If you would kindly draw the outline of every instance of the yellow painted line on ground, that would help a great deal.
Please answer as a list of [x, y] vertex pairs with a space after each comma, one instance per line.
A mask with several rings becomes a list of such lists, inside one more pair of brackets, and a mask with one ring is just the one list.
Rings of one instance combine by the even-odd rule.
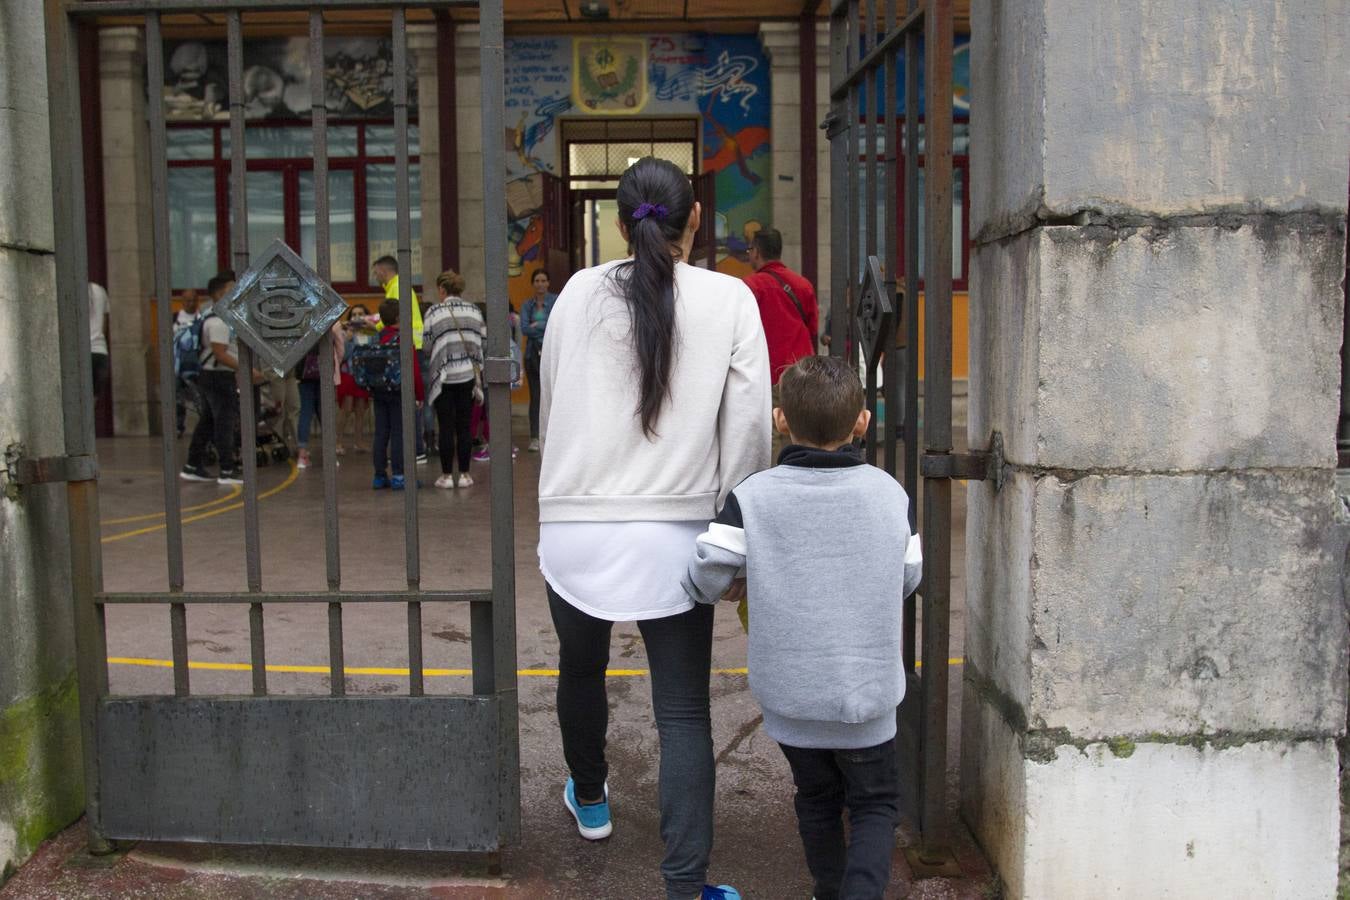
[[[225, 495], [208, 502], [182, 508], [179, 512], [192, 512], [213, 507], [222, 504], [227, 503], [240, 497], [243, 489], [243, 485], [235, 485], [232, 490]], [[102, 520], [100, 526], [120, 525], [165, 518], [165, 511], [134, 516]]]
[[[173, 668], [172, 660], [149, 658], [125, 657], [109, 657], [107, 661], [112, 665], [159, 668]], [[329, 675], [329, 666], [317, 665], [293, 665], [269, 664], [265, 668], [268, 673], [311, 674]], [[370, 675], [408, 677], [411, 671], [407, 668], [387, 667], [344, 667], [344, 675]], [[201, 661], [188, 661], [189, 670], [228, 671], [248, 672], [252, 669], [251, 664]], [[427, 677], [467, 677], [472, 675], [472, 670], [465, 668], [446, 669], [424, 668], [422, 673]], [[558, 677], [559, 669], [531, 668], [517, 670], [518, 677]], [[609, 669], [606, 673], [608, 677], [644, 677], [650, 675], [650, 669]], [[712, 669], [714, 675], [748, 675], [748, 669], [744, 667]], [[948, 659], [949, 665], [960, 666], [965, 661], [961, 658]]]
[[[146, 534], [154, 533], [166, 529], [166, 522], [155, 525], [103, 537], [100, 543], [107, 544]], [[199, 521], [243, 508], [244, 502], [238, 502], [181, 519], [184, 525]], [[268, 498], [290, 487], [298, 478], [298, 469], [293, 459], [289, 463], [290, 470], [286, 479], [278, 485], [258, 495], [259, 501]]]

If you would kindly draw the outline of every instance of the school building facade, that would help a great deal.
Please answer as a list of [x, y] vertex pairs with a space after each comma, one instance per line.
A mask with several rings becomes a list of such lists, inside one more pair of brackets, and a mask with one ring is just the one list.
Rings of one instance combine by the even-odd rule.
[[[531, 273], [544, 268], [557, 291], [571, 271], [624, 254], [615, 226], [617, 178], [633, 159], [650, 154], [672, 159], [690, 174], [709, 216], [692, 261], [737, 276], [750, 273], [746, 250], [755, 231], [771, 224], [784, 234], [784, 261], [817, 284], [823, 306], [829, 302], [831, 205], [825, 120], [829, 101], [829, 25], [789, 2], [756, 3], [757, 17], [714, 3], [685, 5], [683, 17], [664, 10], [599, 6], [507, 4], [505, 134], [486, 140], [480, 133], [479, 29], [472, 21], [409, 12], [410, 141], [414, 285], [425, 293], [443, 268], [463, 269], [471, 298], [483, 296], [481, 153], [500, 154], [507, 173], [508, 269], [513, 304], [529, 295]], [[149, 434], [155, 429], [157, 393], [147, 97], [160, 92], [167, 115], [172, 302], [230, 265], [230, 165], [224, 25], [207, 16], [164, 20], [165, 84], [146, 84], [144, 28], [111, 20], [83, 34], [83, 85], [85, 153], [90, 280], [106, 285], [111, 301], [111, 386], [100, 400], [100, 434]], [[332, 281], [344, 299], [369, 306], [381, 293], [370, 272], [371, 262], [395, 247], [395, 184], [391, 49], [388, 18], [334, 21], [325, 47]], [[244, 18], [248, 238], [254, 253], [279, 237], [312, 262], [315, 238], [308, 44], [304, 16], [276, 13]], [[955, 174], [953, 195], [954, 375], [963, 384], [966, 374], [967, 273], [969, 261], [969, 36], [958, 33], [954, 50]]]

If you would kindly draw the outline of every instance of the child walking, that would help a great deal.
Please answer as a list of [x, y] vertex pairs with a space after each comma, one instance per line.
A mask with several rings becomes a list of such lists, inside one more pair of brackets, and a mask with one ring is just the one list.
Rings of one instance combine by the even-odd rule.
[[[372, 483], [374, 489], [390, 488], [401, 491], [405, 486], [403, 450], [403, 426], [401, 410], [401, 387], [409, 381], [414, 385], [417, 404], [420, 408], [425, 395], [418, 357], [414, 353], [412, 378], [401, 377], [398, 384], [372, 387], [371, 393], [375, 416], [375, 432], [373, 448], [374, 477]], [[383, 328], [378, 341], [383, 346], [399, 346], [399, 304], [397, 300], [387, 299], [380, 304], [379, 313]], [[388, 466], [392, 466], [392, 478], [388, 473]]]
[[[907, 515], [909, 500], [903, 488], [882, 470], [866, 465], [851, 440], [865, 433], [870, 420], [858, 375], [837, 358], [808, 356], [784, 372], [780, 382], [782, 406], [773, 410], [775, 428], [791, 437], [776, 466], [752, 476], [737, 486], [706, 533], [700, 536], [684, 582], [686, 593], [702, 604], [749, 596], [749, 686], [763, 709], [763, 730], [780, 744], [796, 784], [795, 808], [816, 900], [881, 900], [889, 880], [899, 802], [898, 766], [895, 747], [896, 709], [904, 694], [901, 642], [902, 599], [917, 587], [922, 568], [917, 536], [911, 536]], [[843, 813], [847, 808], [851, 837], [846, 847]], [[748, 581], [735, 581], [743, 565]]]

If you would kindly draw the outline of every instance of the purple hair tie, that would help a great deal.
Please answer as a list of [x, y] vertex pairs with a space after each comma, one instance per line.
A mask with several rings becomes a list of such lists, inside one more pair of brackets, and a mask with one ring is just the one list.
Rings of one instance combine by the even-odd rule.
[[650, 215], [654, 215], [656, 219], [663, 220], [667, 217], [668, 213], [667, 207], [661, 204], [642, 203], [637, 208], [633, 214], [633, 220], [640, 220], [645, 218]]

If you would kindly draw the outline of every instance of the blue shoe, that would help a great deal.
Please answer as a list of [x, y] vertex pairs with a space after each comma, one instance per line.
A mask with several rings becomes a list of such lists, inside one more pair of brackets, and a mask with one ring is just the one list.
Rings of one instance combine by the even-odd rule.
[[384, 475], [375, 475], [372, 481], [372, 489], [377, 490], [386, 489], [390, 487], [391, 483], [388, 477]]
[[401, 475], [394, 475], [390, 480], [390, 486], [392, 490], [397, 491], [405, 490], [405, 477]]
[[742, 900], [740, 893], [734, 888], [728, 885], [713, 886], [711, 885], [705, 885], [699, 900]]
[[608, 790], [606, 785], [604, 802], [584, 805], [579, 804], [576, 799], [573, 779], [569, 778], [566, 783], [563, 800], [565, 805], [576, 821], [580, 835], [589, 840], [598, 840], [609, 837], [612, 832], [612, 825], [608, 800]]

